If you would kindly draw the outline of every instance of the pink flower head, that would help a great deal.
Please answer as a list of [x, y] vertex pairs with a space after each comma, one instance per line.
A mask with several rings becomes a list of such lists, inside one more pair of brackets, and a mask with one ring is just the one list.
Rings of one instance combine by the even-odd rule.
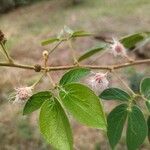
[[92, 87], [92, 89], [95, 91], [99, 91], [97, 92], [101, 91], [106, 90], [104, 89], [108, 88], [109, 82], [107, 78], [107, 73], [103, 74], [105, 73], [92, 73], [94, 74], [90, 77], [89, 82]]
[[20, 87], [22, 88], [18, 88], [14, 89], [16, 90], [15, 101], [14, 99], [14, 103], [18, 102], [17, 103], [26, 101], [31, 95], [32, 97], [32, 89], [34, 88], [30, 87]]
[[117, 40], [113, 39], [113, 44], [111, 44], [110, 49], [111, 47], [111, 52], [116, 58], [116, 56], [120, 56], [124, 57], [128, 54], [126, 54], [126, 48], [122, 45], [124, 44], [122, 44]]

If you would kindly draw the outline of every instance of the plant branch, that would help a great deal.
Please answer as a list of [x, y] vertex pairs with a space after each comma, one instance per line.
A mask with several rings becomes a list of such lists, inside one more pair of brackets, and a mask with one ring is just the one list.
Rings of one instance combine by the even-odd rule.
[[[100, 66], [102, 65], [80, 65], [80, 67], [88, 68], [93, 69], [99, 69], [106, 70], [110, 70], [110, 71], [114, 69], [115, 70], [123, 68], [130, 66], [138, 65], [143, 64], [150, 64], [150, 59], [147, 59], [143, 60], [135, 60], [134, 62], [122, 63], [123, 64], [110, 65], [106, 66], [108, 65]], [[4, 62], [0, 62], [0, 66], [9, 67], [19, 68], [26, 69], [35, 70], [35, 66], [33, 65], [28, 65], [13, 63], [15, 64]], [[53, 71], [62, 70], [67, 70], [72, 69], [78, 67], [75, 65], [68, 65], [64, 66], [53, 66], [45, 68], [46, 67], [42, 67], [41, 70]]]
[[30, 65], [26, 65], [14, 63], [15, 64], [10, 63], [2, 62], [1, 61], [0, 66], [11, 67], [18, 68], [27, 69], [34, 70], [36, 68], [34, 66]]

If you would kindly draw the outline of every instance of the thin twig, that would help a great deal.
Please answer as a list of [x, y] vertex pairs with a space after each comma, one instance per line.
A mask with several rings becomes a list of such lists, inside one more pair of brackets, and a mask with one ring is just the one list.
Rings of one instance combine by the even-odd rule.
[[69, 38], [68, 41], [69, 45], [72, 55], [74, 63], [74, 64], [78, 64], [78, 60], [77, 60], [75, 51], [72, 44], [71, 38]]
[[26, 65], [14, 63], [14, 64], [3, 62], [2, 63], [1, 61], [0, 66], [11, 67], [17, 68], [28, 69], [34, 70], [36, 68], [34, 66], [30, 65]]
[[40, 77], [32, 86], [34, 88], [42, 79], [45, 75], [45, 71]]
[[60, 41], [49, 51], [49, 55], [62, 43], [62, 40]]
[[0, 43], [2, 49], [5, 55], [9, 62], [9, 63], [13, 63], [13, 60], [8, 53], [6, 49], [6, 48], [3, 43]]
[[116, 73], [113, 69], [112, 72], [117, 79], [131, 92], [134, 97], [136, 95], [133, 90], [129, 87], [127, 83], [123, 80], [121, 78], [118, 74], [119, 73]]
[[54, 88], [56, 87], [56, 85], [51, 76], [50, 73], [47, 73], [47, 75], [51, 83]]

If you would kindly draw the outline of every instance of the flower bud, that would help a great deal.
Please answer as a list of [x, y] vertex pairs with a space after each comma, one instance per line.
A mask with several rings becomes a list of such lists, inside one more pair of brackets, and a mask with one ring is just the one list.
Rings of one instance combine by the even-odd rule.
[[43, 57], [46, 58], [47, 58], [49, 54], [47, 50], [44, 50], [43, 53]]

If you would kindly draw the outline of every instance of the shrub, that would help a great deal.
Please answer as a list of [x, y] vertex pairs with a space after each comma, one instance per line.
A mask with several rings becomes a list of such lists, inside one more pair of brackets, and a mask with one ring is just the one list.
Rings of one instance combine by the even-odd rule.
[[[142, 145], [146, 137], [150, 139], [150, 98], [150, 77], [143, 78], [138, 86], [139, 92], [138, 94], [134, 92], [122, 78], [121, 78], [116, 70], [130, 66], [150, 63], [150, 59], [140, 60], [135, 60], [128, 55], [128, 49], [136, 46], [136, 44], [150, 37], [150, 33], [148, 32], [136, 33], [132, 35], [128, 35], [117, 40], [113, 39], [104, 43], [99, 46], [90, 49], [77, 58], [76, 53], [73, 47], [72, 42], [80, 37], [92, 36], [93, 34], [83, 31], [74, 31], [66, 26], [65, 26], [58, 36], [50, 38], [41, 42], [43, 46], [50, 44], [56, 44], [52, 49], [43, 51], [42, 55], [43, 63], [34, 65], [18, 64], [12, 59], [7, 51], [5, 44], [6, 44], [4, 34], [0, 31], [0, 44], [2, 52], [6, 55], [6, 62], [1, 62], [0, 66], [7, 67], [13, 67], [25, 69], [29, 69], [36, 72], [42, 72], [38, 80], [29, 86], [15, 88], [15, 95], [13, 98], [13, 103], [25, 103], [23, 111], [23, 115], [28, 115], [37, 110], [40, 109], [39, 120], [39, 124], [40, 130], [45, 140], [55, 148], [59, 150], [73, 150], [73, 137], [68, 116], [68, 112], [80, 123], [89, 127], [103, 130], [107, 135], [111, 148], [114, 150], [121, 138], [124, 126], [127, 124], [126, 133], [126, 144], [128, 150], [136, 150]], [[71, 65], [61, 66], [48, 66], [47, 62], [51, 54], [59, 45], [65, 42], [69, 43], [72, 59], [73, 61]], [[80, 63], [83, 61], [94, 55], [99, 55], [101, 51], [111, 53], [114, 59], [126, 60], [127, 61], [118, 64], [106, 65], [94, 65]], [[49, 78], [50, 84], [50, 89], [32, 94], [35, 88], [45, 76]], [[103, 105], [103, 100], [108, 102], [112, 100], [120, 103], [107, 115], [106, 114]], [[126, 89], [124, 89], [117, 87], [110, 87], [110, 80], [107, 78], [108, 74], [117, 79]], [[68, 70], [60, 79], [59, 81], [54, 81], [51, 75], [51, 71], [57, 71], [59, 70]], [[26, 134], [28, 130], [24, 124], [20, 126]], [[87, 82], [83, 84], [80, 80], [84, 78]], [[143, 106], [145, 104], [146, 111], [142, 112]], [[29, 132], [26, 136], [28, 139]], [[105, 70], [103, 72], [98, 70]], [[94, 71], [95, 68], [97, 71]]]

